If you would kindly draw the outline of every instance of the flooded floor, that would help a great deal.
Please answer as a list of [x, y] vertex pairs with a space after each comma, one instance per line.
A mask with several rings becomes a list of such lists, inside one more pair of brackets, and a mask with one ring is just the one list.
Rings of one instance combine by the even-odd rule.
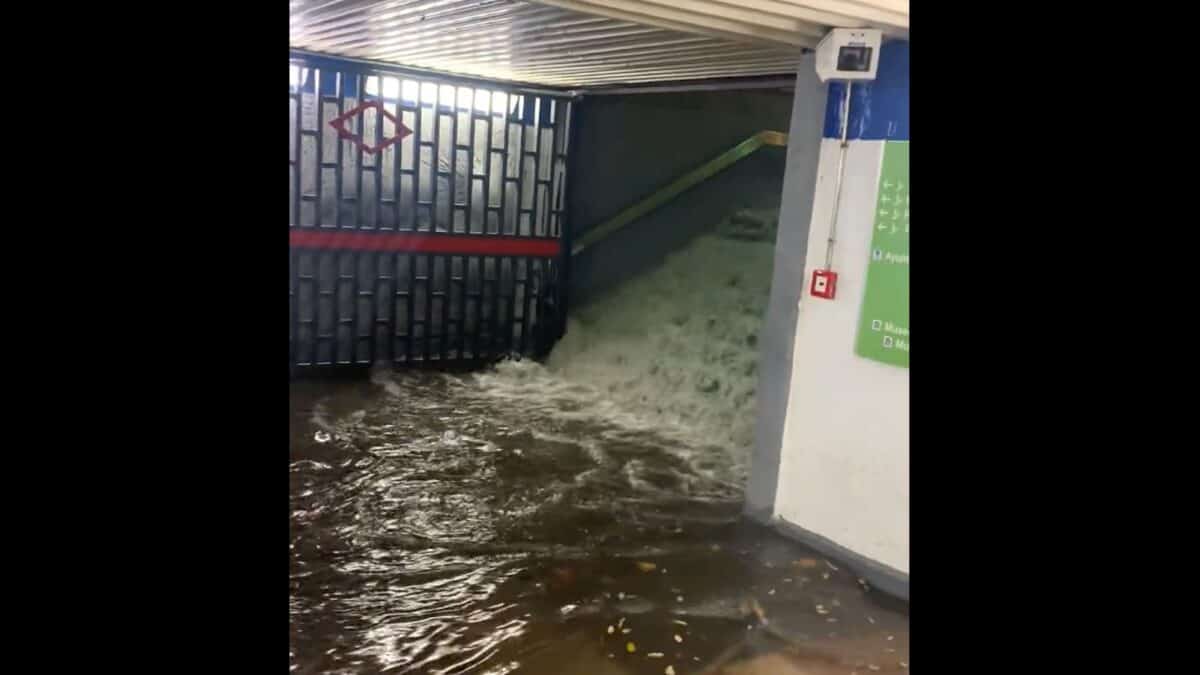
[[492, 373], [468, 375], [374, 373], [368, 382], [294, 382], [291, 389], [290, 542], [291, 671], [297, 673], [678, 674], [907, 673], [908, 617], [835, 563], [740, 518], [744, 458], [685, 429], [665, 428], [586, 386], [565, 381], [535, 363], [505, 363]]

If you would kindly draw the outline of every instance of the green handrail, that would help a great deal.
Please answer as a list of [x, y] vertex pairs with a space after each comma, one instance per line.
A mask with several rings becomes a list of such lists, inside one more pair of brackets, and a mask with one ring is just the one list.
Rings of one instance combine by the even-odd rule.
[[788, 135], [782, 132], [765, 130], [759, 132], [682, 176], [650, 195], [623, 210], [610, 219], [588, 230], [574, 243], [571, 253], [576, 256], [583, 250], [668, 202], [680, 194], [713, 176], [765, 146], [783, 147], [787, 145]]

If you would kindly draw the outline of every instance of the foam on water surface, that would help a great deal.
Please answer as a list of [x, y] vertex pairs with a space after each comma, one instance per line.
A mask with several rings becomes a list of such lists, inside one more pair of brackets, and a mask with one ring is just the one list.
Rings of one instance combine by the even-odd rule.
[[759, 332], [769, 295], [773, 261], [774, 213], [738, 215], [671, 256], [655, 270], [631, 280], [578, 311], [569, 321], [567, 334], [551, 353], [546, 367], [567, 382], [584, 384], [602, 393], [621, 416], [633, 416], [663, 430], [684, 433], [697, 442], [724, 449], [742, 474], [753, 439]]

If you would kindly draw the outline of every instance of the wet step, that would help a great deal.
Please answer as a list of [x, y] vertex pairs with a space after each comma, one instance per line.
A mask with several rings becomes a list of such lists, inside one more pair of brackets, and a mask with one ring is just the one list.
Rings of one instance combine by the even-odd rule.
[[774, 241], [778, 226], [778, 211], [772, 210], [740, 210], [717, 226], [717, 233], [720, 237], [748, 241]]

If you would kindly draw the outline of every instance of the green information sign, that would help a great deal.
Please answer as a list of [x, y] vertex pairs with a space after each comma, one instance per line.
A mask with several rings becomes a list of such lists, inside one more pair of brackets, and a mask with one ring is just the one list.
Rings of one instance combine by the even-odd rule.
[[884, 363], [908, 368], [909, 362], [909, 141], [890, 141], [885, 143], [873, 227], [858, 334], [855, 350], [858, 355]]

